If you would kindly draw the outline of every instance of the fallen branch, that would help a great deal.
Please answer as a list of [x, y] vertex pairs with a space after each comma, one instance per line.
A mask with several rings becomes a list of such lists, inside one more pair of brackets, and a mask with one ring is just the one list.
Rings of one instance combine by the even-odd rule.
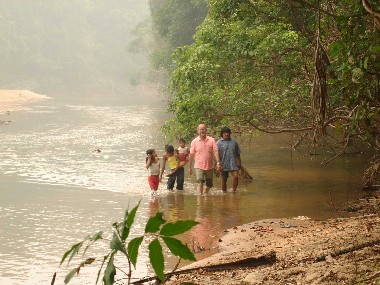
[[375, 240], [367, 242], [357, 245], [347, 248], [341, 250], [335, 251], [331, 253], [322, 255], [316, 258], [315, 261], [316, 262], [325, 261], [327, 256], [337, 257], [338, 256], [355, 251], [362, 249], [366, 247], [373, 246], [379, 244], [380, 244], [380, 239], [376, 239], [378, 240]]
[[246, 180], [253, 180], [252, 176], [250, 175], [244, 167], [241, 167], [241, 168], [238, 173], [239, 177], [240, 178]]
[[359, 282], [365, 282], [370, 281], [380, 276], [380, 271], [378, 271], [369, 276], [365, 279]]
[[[207, 271], [215, 271], [228, 270], [236, 268], [249, 267], [255, 267], [272, 264], [276, 261], [276, 255], [274, 251], [272, 251], [267, 254], [257, 257], [252, 258], [248, 258], [232, 262], [221, 264], [205, 266], [198, 267], [187, 269], [172, 272], [165, 274], [166, 279], [172, 276], [190, 273], [201, 269]], [[142, 284], [149, 281], [155, 280], [158, 277], [146, 277], [148, 278], [141, 279], [130, 284]]]

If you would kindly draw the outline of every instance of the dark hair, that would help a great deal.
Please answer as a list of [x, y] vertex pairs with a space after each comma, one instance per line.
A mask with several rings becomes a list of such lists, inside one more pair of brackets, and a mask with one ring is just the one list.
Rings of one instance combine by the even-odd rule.
[[165, 147], [165, 151], [169, 153], [175, 152], [174, 151], [174, 147], [171, 145], [166, 145]]
[[220, 135], [221, 138], [223, 135], [223, 133], [227, 132], [227, 133], [231, 134], [231, 129], [227, 127], [223, 127], [221, 130]]
[[180, 142], [186, 143], [185, 139], [184, 138], [180, 138], [179, 141]]
[[147, 156], [146, 159], [146, 163], [148, 159], [148, 155], [152, 155], [155, 150], [156, 149], [148, 149], [146, 152]]

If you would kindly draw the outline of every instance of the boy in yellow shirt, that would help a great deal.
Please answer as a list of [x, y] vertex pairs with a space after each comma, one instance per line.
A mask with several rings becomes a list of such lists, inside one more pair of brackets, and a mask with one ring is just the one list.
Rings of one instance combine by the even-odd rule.
[[177, 181], [176, 189], [179, 190], [183, 190], [184, 178], [184, 170], [183, 166], [185, 165], [186, 161], [180, 161], [174, 150], [174, 147], [171, 145], [167, 145], [165, 148], [166, 152], [164, 153], [163, 158], [162, 166], [160, 176], [160, 181], [162, 180], [162, 176], [165, 170], [166, 166], [166, 161], [168, 164], [171, 172], [168, 175], [167, 188], [169, 191], [173, 191], [175, 181]]

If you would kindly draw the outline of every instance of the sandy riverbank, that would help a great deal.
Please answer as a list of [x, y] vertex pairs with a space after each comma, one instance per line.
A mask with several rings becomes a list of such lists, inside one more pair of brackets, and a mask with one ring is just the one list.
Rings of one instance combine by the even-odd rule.
[[[309, 284], [380, 284], [380, 192], [375, 192], [347, 209], [354, 212], [351, 218], [332, 219], [325, 221], [314, 221], [304, 217], [299, 217], [287, 219], [265, 220], [251, 223], [230, 229], [219, 241], [219, 247], [221, 252], [203, 260], [197, 261], [180, 270], [188, 270], [182, 274], [175, 274], [165, 283], [169, 285], [190, 284], [222, 284], [226, 285], [263, 284], [292, 284], [296, 285]], [[240, 265], [233, 264], [240, 261]]]
[[44, 100], [52, 99], [45, 95], [37, 94], [33, 92], [26, 90], [0, 90], [0, 115], [10, 112], [24, 110], [28, 109], [26, 104]]

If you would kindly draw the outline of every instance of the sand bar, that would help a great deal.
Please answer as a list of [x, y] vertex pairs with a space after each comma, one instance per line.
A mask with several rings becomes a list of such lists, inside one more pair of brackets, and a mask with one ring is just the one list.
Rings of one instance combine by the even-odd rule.
[[50, 97], [32, 92], [28, 90], [0, 90], [0, 115], [8, 112], [24, 110], [29, 109], [24, 104], [45, 100], [52, 99]]

